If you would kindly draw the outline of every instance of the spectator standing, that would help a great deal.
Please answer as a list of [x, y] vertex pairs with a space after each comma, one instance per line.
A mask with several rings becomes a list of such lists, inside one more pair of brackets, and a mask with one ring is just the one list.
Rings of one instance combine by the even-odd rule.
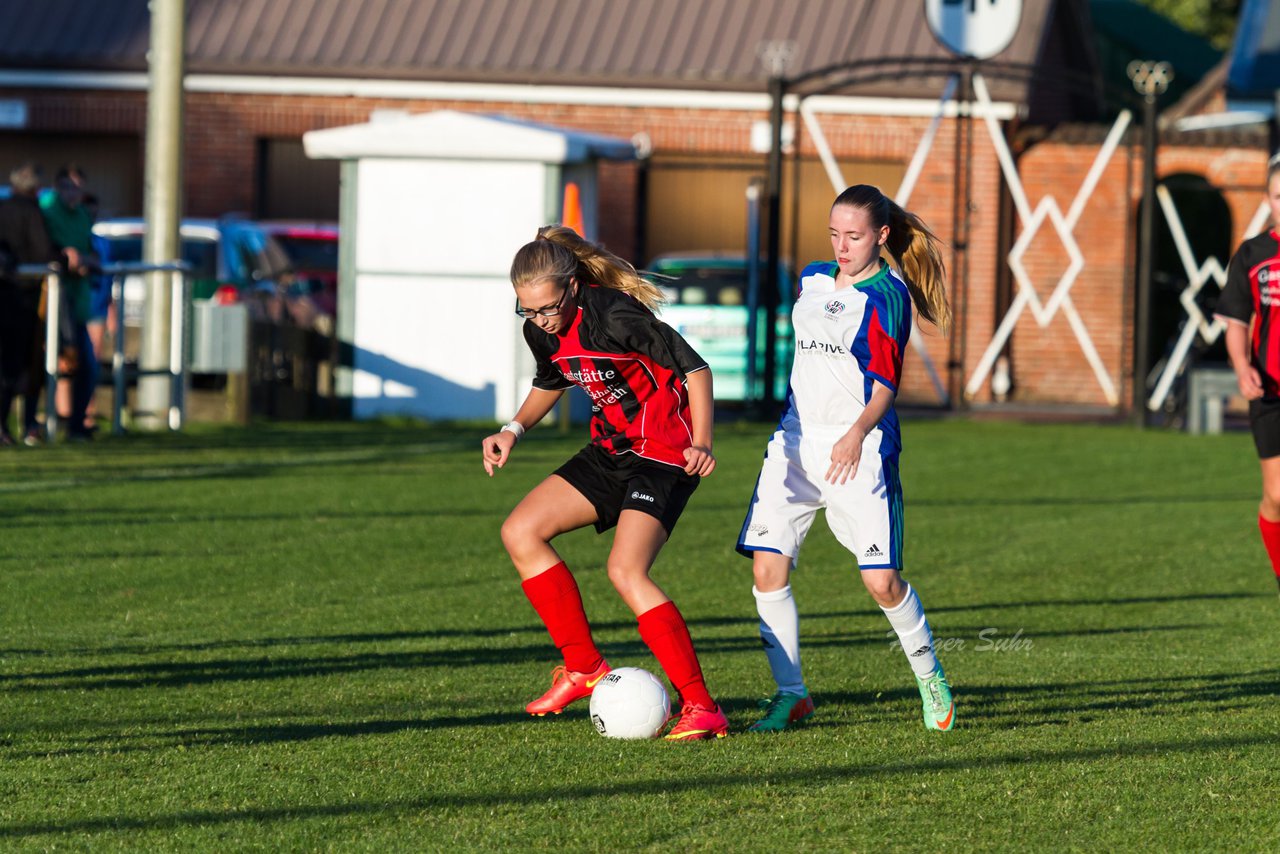
[[97, 386], [98, 364], [88, 330], [88, 323], [92, 314], [92, 283], [89, 275], [98, 262], [92, 246], [92, 220], [83, 203], [86, 174], [74, 165], [66, 165], [55, 176], [53, 192], [41, 198], [40, 205], [50, 236], [66, 258], [67, 272], [62, 284], [67, 295], [71, 318], [72, 339], [70, 343], [75, 352], [73, 364], [68, 366], [71, 374], [69, 410], [66, 414], [68, 436], [73, 439], [89, 439], [94, 434], [84, 426], [88, 404]]
[[[100, 376], [101, 364], [110, 360], [107, 333], [116, 334], [115, 325], [111, 316], [112, 296], [112, 277], [96, 271], [90, 278], [90, 313], [86, 324], [92, 347], [92, 357], [96, 360], [97, 370], [95, 374]], [[91, 223], [96, 223], [99, 217], [99, 201], [97, 196], [91, 193], [85, 193], [82, 203], [83, 208], [89, 213]], [[96, 427], [97, 412], [95, 395], [90, 394], [84, 422], [86, 430], [92, 432]], [[100, 264], [106, 260], [106, 239], [94, 233], [91, 237], [91, 247]]]
[[[32, 353], [38, 342], [36, 333], [40, 325], [38, 314], [42, 283], [37, 279], [24, 280], [17, 277], [14, 269], [17, 265], [51, 263], [58, 257], [37, 201], [37, 192], [41, 182], [40, 169], [34, 164], [26, 163], [12, 170], [9, 177], [11, 197], [0, 203], [0, 288], [0, 445], [15, 444], [8, 422], [13, 400], [26, 386]], [[34, 406], [27, 405], [23, 420], [29, 433], [36, 427]]]

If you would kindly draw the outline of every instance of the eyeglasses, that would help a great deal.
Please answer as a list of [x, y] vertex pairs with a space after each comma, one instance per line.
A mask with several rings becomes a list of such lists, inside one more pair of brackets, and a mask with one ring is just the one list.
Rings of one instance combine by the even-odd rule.
[[559, 315], [566, 296], [569, 294], [569, 288], [567, 284], [560, 298], [554, 306], [538, 309], [528, 309], [521, 306], [518, 299], [516, 304], [515, 313], [518, 316], [525, 319], [531, 319], [538, 316], [545, 317], [554, 317]]

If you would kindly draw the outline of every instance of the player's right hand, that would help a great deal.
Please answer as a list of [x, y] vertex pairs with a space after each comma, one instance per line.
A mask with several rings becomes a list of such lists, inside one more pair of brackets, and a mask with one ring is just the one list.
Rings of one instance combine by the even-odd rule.
[[1264, 395], [1259, 371], [1254, 366], [1250, 366], [1241, 372], [1237, 372], [1238, 385], [1242, 396], [1247, 400], [1259, 399]]
[[485, 470], [491, 478], [494, 473], [494, 469], [504, 467], [509, 455], [517, 440], [515, 434], [509, 431], [502, 430], [485, 438], [482, 443], [482, 454]]

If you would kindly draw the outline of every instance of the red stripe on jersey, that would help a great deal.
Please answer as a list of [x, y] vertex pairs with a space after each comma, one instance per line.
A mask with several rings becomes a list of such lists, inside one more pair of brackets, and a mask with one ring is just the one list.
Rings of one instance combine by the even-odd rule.
[[1247, 272], [1252, 287], [1255, 315], [1251, 342], [1255, 359], [1261, 371], [1264, 394], [1268, 397], [1280, 396], [1280, 318], [1276, 318], [1280, 311], [1280, 256], [1272, 256], [1255, 265]]
[[872, 313], [867, 327], [868, 345], [870, 356], [868, 367], [869, 371], [890, 381], [895, 389], [899, 386], [902, 364], [902, 355], [896, 339], [885, 331], [880, 321], [879, 312], [872, 306]]
[[550, 359], [566, 378], [584, 390], [592, 401], [593, 409], [591, 428], [592, 441], [611, 453], [633, 452], [644, 458], [683, 468], [686, 463], [683, 452], [693, 445], [686, 383], [672, 370], [641, 353], [610, 353], [591, 350], [583, 345], [580, 334], [583, 314], [579, 314], [561, 339], [559, 349]]

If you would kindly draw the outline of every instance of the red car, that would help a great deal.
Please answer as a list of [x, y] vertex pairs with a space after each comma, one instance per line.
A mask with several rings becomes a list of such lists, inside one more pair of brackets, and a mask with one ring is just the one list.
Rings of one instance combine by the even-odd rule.
[[337, 295], [339, 228], [335, 223], [288, 221], [264, 221], [259, 223], [284, 249], [290, 260], [295, 281], [290, 286], [292, 296], [308, 296], [319, 311], [331, 318], [336, 317]]

